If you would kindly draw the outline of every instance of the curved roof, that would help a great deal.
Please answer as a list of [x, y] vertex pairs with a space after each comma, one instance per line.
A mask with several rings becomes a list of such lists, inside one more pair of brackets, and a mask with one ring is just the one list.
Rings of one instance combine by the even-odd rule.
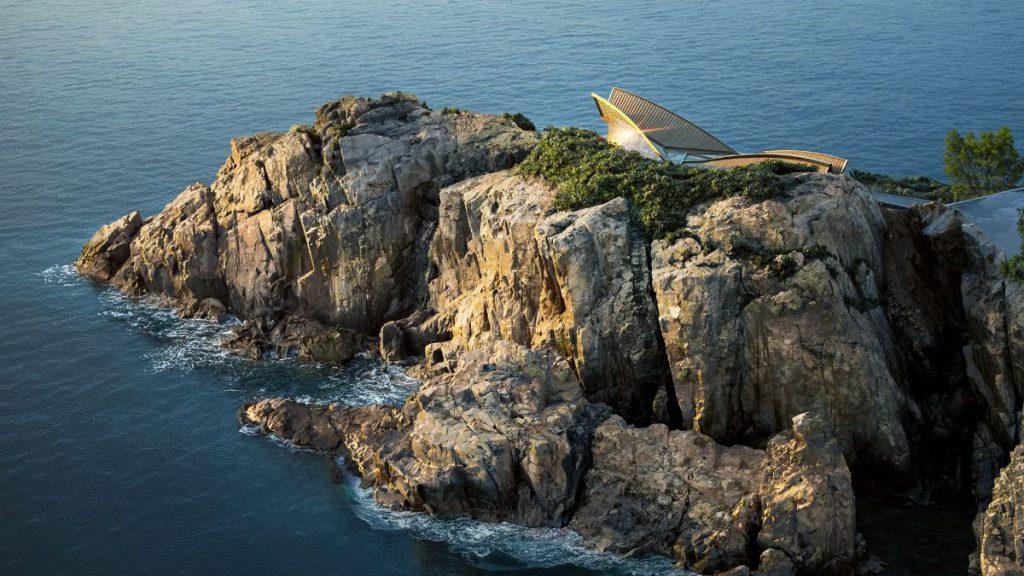
[[609, 99], [611, 103], [630, 118], [645, 134], [649, 139], [665, 148], [677, 149], [689, 153], [709, 155], [736, 154], [736, 151], [695, 124], [668, 110], [652, 102], [620, 88], [613, 87]]
[[662, 151], [651, 140], [642, 128], [635, 123], [631, 117], [609, 101], [594, 93], [590, 94], [594, 99], [602, 118], [607, 122], [611, 123], [614, 118], [623, 122], [636, 131], [636, 135], [653, 152], [654, 158], [664, 158]]
[[783, 149], [781, 150], [769, 150], [762, 152], [765, 154], [777, 154], [795, 156], [812, 160], [828, 163], [831, 167], [830, 171], [837, 174], [841, 174], [845, 171], [848, 161], [845, 159], [823, 153], [799, 150]]
[[721, 157], [702, 163], [701, 165], [717, 169], [731, 169], [767, 161], [776, 160], [808, 165], [814, 167], [817, 172], [825, 173], [830, 171], [831, 165], [827, 162], [800, 155], [763, 152], [754, 154], [741, 154]]

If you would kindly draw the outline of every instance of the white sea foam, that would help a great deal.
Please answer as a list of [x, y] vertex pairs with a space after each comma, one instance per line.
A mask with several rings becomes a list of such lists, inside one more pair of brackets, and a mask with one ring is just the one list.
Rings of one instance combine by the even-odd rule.
[[[250, 397], [287, 395], [305, 402], [341, 402], [351, 405], [378, 403], [398, 404], [419, 387], [419, 381], [407, 375], [401, 368], [386, 365], [374, 353], [364, 352], [343, 368], [285, 360], [268, 359], [255, 362], [235, 356], [221, 347], [220, 342], [237, 320], [221, 324], [201, 320], [181, 319], [163, 300], [130, 298], [109, 287], [100, 293], [104, 316], [122, 322], [128, 330], [156, 340], [158, 345], [146, 356], [154, 371], [205, 371], [226, 382], [225, 391]], [[509, 558], [530, 567], [576, 566], [622, 575], [674, 574], [682, 576], [692, 573], [675, 569], [667, 559], [636, 560], [589, 550], [582, 545], [580, 536], [566, 529], [530, 529], [506, 523], [488, 523], [467, 519], [441, 519], [418, 513], [393, 511], [377, 506], [367, 490], [359, 488], [357, 479], [350, 476], [345, 486], [356, 514], [374, 529], [407, 531], [417, 538], [443, 544], [472, 563], [491, 568], [506, 569]], [[86, 282], [71, 265], [55, 265], [39, 273], [46, 285], [62, 287], [80, 286]], [[310, 451], [272, 434], [264, 437], [278, 446], [297, 452]], [[258, 425], [244, 425], [238, 431], [245, 435], [264, 436]]]
[[[410, 377], [400, 368], [384, 364], [374, 352], [363, 352], [343, 367], [285, 359], [268, 358], [254, 362], [223, 348], [220, 344], [239, 320], [230, 317], [221, 323], [195, 319], [181, 319], [168, 301], [158, 298], [130, 298], [110, 286], [99, 291], [99, 298], [103, 306], [102, 315], [122, 323], [131, 332], [144, 335], [157, 343], [145, 356], [154, 372], [176, 372], [205, 371], [216, 377], [227, 391], [238, 393], [250, 398], [273, 396], [287, 396], [314, 403], [339, 402], [354, 406], [378, 403], [397, 405], [420, 386], [418, 380]], [[58, 287], [79, 287], [87, 283], [71, 264], [58, 264], [44, 270], [38, 274], [47, 285]]]
[[359, 487], [358, 479], [348, 474], [345, 485], [356, 514], [374, 529], [408, 531], [418, 538], [446, 544], [451, 551], [472, 562], [487, 565], [487, 559], [505, 556], [529, 567], [546, 568], [571, 565], [618, 575], [660, 575], [693, 576], [692, 572], [675, 568], [669, 559], [663, 558], [632, 559], [613, 554], [594, 551], [583, 546], [581, 537], [569, 529], [529, 528], [507, 523], [490, 523], [464, 518], [438, 518], [422, 513], [395, 511], [378, 506], [373, 500], [370, 491]]
[[48, 285], [61, 286], [76, 286], [85, 283], [86, 281], [72, 264], [57, 264], [49, 267], [36, 274], [42, 278], [44, 283]]

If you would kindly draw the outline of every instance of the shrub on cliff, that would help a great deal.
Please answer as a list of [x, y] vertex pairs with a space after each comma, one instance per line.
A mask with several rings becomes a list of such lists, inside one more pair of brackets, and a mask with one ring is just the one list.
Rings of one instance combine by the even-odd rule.
[[782, 191], [783, 185], [780, 175], [809, 170], [806, 166], [775, 161], [729, 170], [715, 170], [648, 159], [637, 153], [612, 145], [592, 131], [575, 128], [549, 128], [544, 131], [540, 142], [519, 166], [520, 173], [546, 180], [558, 189], [553, 206], [559, 210], [575, 210], [605, 203], [617, 197], [624, 197], [632, 201], [637, 220], [651, 239], [673, 235], [685, 227], [687, 216], [694, 206], [702, 202], [739, 195], [763, 200]]
[[518, 112], [514, 113], [509, 113], [507, 112], [502, 114], [502, 118], [514, 124], [522, 130], [531, 131], [536, 131], [536, 127], [532, 121], [527, 118], [524, 114]]
[[[1023, 252], [1008, 258], [1003, 262], [1002, 267], [1003, 274], [1008, 278], [1016, 282], [1020, 283], [1024, 282], [1024, 246], [1021, 247]], [[1024, 238], [1024, 209], [1018, 209], [1020, 217], [1017, 224], [1018, 233]]]
[[1024, 161], [1015, 148], [1013, 136], [1008, 128], [1004, 126], [995, 132], [983, 131], [976, 137], [972, 132], [962, 136], [955, 130], [950, 131], [946, 138], [945, 169], [952, 183], [951, 189], [953, 200], [961, 200], [991, 194], [1015, 187], [1024, 175]]
[[892, 177], [887, 175], [857, 170], [850, 171], [852, 177], [869, 187], [888, 194], [925, 199], [925, 200], [945, 202], [951, 201], [950, 186], [935, 179], [923, 176]]

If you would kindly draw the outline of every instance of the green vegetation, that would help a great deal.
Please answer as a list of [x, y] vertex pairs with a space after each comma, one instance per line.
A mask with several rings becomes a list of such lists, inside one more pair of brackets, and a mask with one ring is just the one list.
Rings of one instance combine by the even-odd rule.
[[519, 112], [511, 113], [506, 112], [502, 114], [502, 118], [514, 124], [522, 130], [531, 131], [536, 131], [536, 127], [533, 122], [529, 120], [526, 116]]
[[774, 277], [782, 279], [788, 278], [797, 272], [800, 267], [792, 255], [797, 252], [803, 255], [805, 263], [814, 260], [820, 260], [824, 263], [830, 274], [834, 277], [837, 271], [828, 259], [835, 258], [834, 254], [821, 244], [816, 244], [807, 248], [787, 248], [775, 249], [769, 248], [753, 239], [742, 237], [733, 237], [730, 241], [729, 254], [730, 258], [747, 261], [760, 268], [768, 269]]
[[[1024, 283], [1024, 246], [1022, 246], [1022, 253], [1009, 257], [1002, 265], [1002, 272], [1008, 278], [1019, 283]], [[1017, 228], [1020, 235], [1024, 238], [1024, 209], [1019, 209], [1019, 219], [1017, 224]]]
[[442, 109], [442, 113], [448, 115], [457, 115], [463, 113], [461, 109], [454, 107], [446, 107]]
[[685, 228], [687, 216], [695, 205], [706, 201], [740, 195], [755, 199], [765, 199], [781, 192], [783, 188], [782, 174], [810, 171], [808, 166], [781, 162], [768, 162], [731, 170], [716, 170], [652, 160], [610, 144], [592, 131], [575, 128], [549, 128], [544, 131], [540, 142], [518, 168], [522, 174], [542, 178], [557, 188], [554, 206], [557, 210], [575, 210], [604, 203], [618, 197], [625, 197], [632, 202], [635, 217], [650, 238], [674, 237]]
[[953, 199], [960, 200], [991, 194], [1015, 187], [1024, 175], [1024, 162], [1015, 148], [1013, 136], [1008, 128], [1004, 126], [997, 131], [981, 131], [977, 137], [972, 133], [961, 135], [955, 130], [950, 131], [946, 139], [945, 170], [951, 181], [951, 188]]
[[896, 177], [856, 170], [851, 170], [850, 175], [862, 183], [883, 193], [924, 199], [932, 201], [949, 202], [952, 198], [949, 185], [934, 179], [922, 176]]
[[307, 124], [298, 124], [294, 125], [290, 128], [290, 132], [295, 133], [304, 133], [308, 135], [315, 135], [314, 129]]

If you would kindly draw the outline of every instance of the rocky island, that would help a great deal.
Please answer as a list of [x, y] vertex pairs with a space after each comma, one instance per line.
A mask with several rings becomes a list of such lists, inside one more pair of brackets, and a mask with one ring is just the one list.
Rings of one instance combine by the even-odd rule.
[[[857, 532], [856, 498], [872, 493], [924, 504], [950, 494], [973, 498], [978, 508], [971, 571], [986, 576], [1024, 572], [1024, 291], [999, 273], [1004, 254], [959, 213], [936, 203], [903, 210], [881, 209], [862, 185], [849, 176], [803, 172], [792, 167], [722, 175], [722, 181], [694, 174], [685, 205], [658, 195], [673, 175], [573, 129], [537, 132], [519, 116], [430, 109], [411, 95], [395, 93], [376, 99], [346, 97], [318, 108], [314, 125], [236, 139], [213, 184], [193, 183], [154, 217], [133, 212], [96, 231], [76, 264], [83, 275], [133, 294], [163, 297], [187, 316], [217, 319], [228, 313], [244, 321], [226, 345], [257, 358], [269, 354], [343, 363], [367, 345], [421, 377], [422, 387], [398, 407], [306, 404], [287, 398], [264, 399], [241, 406], [239, 419], [296, 444], [343, 456], [381, 505], [438, 515], [571, 528], [595, 549], [631, 555], [661, 554], [700, 574], [847, 575], [880, 569]], [[642, 161], [640, 177], [628, 179], [616, 167]]]

